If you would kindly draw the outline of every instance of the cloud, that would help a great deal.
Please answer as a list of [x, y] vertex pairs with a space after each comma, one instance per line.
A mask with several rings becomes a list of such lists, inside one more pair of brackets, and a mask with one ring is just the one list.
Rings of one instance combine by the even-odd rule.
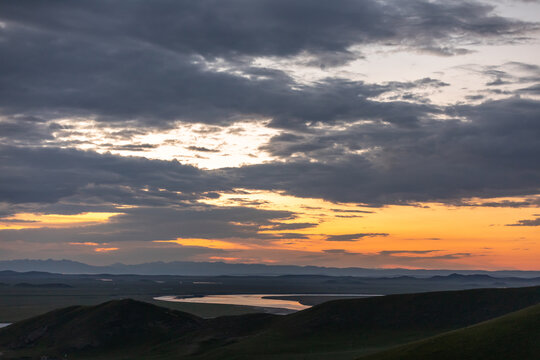
[[268, 230], [276, 231], [285, 230], [296, 230], [314, 227], [320, 225], [317, 223], [310, 223], [305, 222], [301, 223], [285, 223], [273, 224], [268, 226]]
[[360, 210], [348, 209], [330, 209], [334, 212], [341, 213], [359, 213], [366, 214], [373, 213], [373, 211]]
[[519, 89], [518, 92], [527, 94], [536, 95], [540, 95], [540, 84], [537, 84], [524, 88]]
[[[463, 45], [488, 39], [495, 42], [505, 42], [536, 28], [537, 24], [510, 19], [496, 15], [493, 7], [474, 2], [454, 2], [410, 0], [405, 1], [343, 0], [338, 3], [274, 0], [232, 0], [225, 6], [214, 0], [195, 1], [162, 1], [158, 4], [135, 0], [123, 5], [107, 1], [71, 4], [57, 2], [50, 4], [3, 2], [0, 6], [0, 18], [5, 25], [1, 31], [0, 108], [5, 115], [30, 115], [38, 113], [47, 118], [88, 117], [104, 123], [125, 123], [151, 127], [169, 127], [176, 121], [222, 124], [242, 118], [271, 118], [275, 127], [297, 127], [308, 122], [325, 122], [376, 115], [397, 122], [412, 122], [420, 109], [416, 106], [401, 104], [388, 105], [388, 110], [361, 98], [375, 95], [382, 90], [359, 83], [329, 79], [317, 85], [301, 87], [281, 71], [252, 67], [252, 60], [261, 57], [288, 58], [308, 54], [317, 58], [316, 66], [333, 66], [360, 57], [351, 51], [354, 46], [383, 45], [447, 55], [464, 53]], [[222, 61], [226, 69], [215, 69], [212, 64]]]
[[[263, 56], [287, 57], [305, 53], [350, 55], [350, 46], [386, 43], [423, 49], [451, 39], [517, 36], [537, 25], [496, 16], [491, 7], [473, 2], [375, 2], [342, 1], [341, 5], [282, 1], [229, 2], [227, 8], [210, 2], [162, 2], [160, 6], [134, 1], [122, 6], [108, 2], [68, 5], [57, 3], [38, 8], [44, 16], [36, 17], [36, 8], [12, 3], [1, 4], [1, 13], [6, 25], [2, 30], [3, 63], [0, 74], [1, 143], [17, 146], [5, 149], [6, 188], [1, 189], [2, 200], [12, 203], [53, 203], [70, 196], [107, 197], [106, 202], [120, 202], [120, 197], [130, 205], [197, 200], [202, 192], [229, 190], [235, 185], [256, 189], [283, 190], [292, 195], [374, 205], [434, 201], [450, 201], [469, 196], [509, 196], [537, 193], [540, 174], [534, 164], [539, 127], [537, 120], [540, 101], [515, 98], [486, 102], [476, 105], [437, 106], [419, 101], [377, 101], [378, 96], [408, 89], [447, 86], [444, 82], [433, 78], [378, 84], [329, 77], [308, 85], [297, 83], [283, 71], [255, 68], [244, 57]], [[58, 135], [58, 131], [77, 131], [55, 122], [58, 117], [83, 118], [118, 127], [118, 137], [143, 132], [145, 128], [174, 126], [177, 121], [223, 125], [242, 119], [268, 119], [267, 125], [284, 131], [259, 148], [282, 161], [218, 172], [207, 172], [180, 164], [51, 149], [23, 149], [19, 146], [75, 146], [74, 142]], [[141, 150], [154, 145], [143, 144], [111, 145], [110, 149]], [[530, 64], [516, 63], [505, 65], [534, 73], [538, 69]], [[217, 71], [211, 63], [224, 58], [225, 69]], [[208, 154], [216, 150], [196, 145], [190, 149]], [[484, 69], [494, 76], [504, 76], [506, 70]], [[60, 168], [52, 158], [74, 166]], [[112, 15], [122, 12], [122, 16], [110, 21]], [[230, 16], [242, 18], [242, 22], [232, 21]]]
[[[540, 126], [537, 115], [540, 110], [540, 101], [516, 98], [510, 98], [473, 105], [456, 105], [445, 109], [446, 114], [465, 117], [466, 121], [425, 119], [415, 127], [369, 122], [350, 125], [342, 129], [321, 127], [307, 131], [297, 129], [290, 141], [284, 142], [282, 137], [273, 138], [263, 147], [284, 161], [211, 171], [203, 170], [173, 161], [160, 161], [65, 149], [1, 146], [2, 166], [5, 174], [0, 194], [2, 200], [12, 204], [35, 203], [54, 203], [69, 198], [72, 209], [78, 202], [101, 207], [106, 211], [107, 204], [143, 205], [187, 204], [217, 192], [241, 188], [267, 190], [282, 190], [291, 195], [325, 199], [330, 201], [363, 203], [375, 206], [390, 204], [408, 204], [435, 200], [457, 205], [462, 198], [528, 195], [539, 193], [540, 171], [536, 165], [540, 147]], [[299, 147], [303, 150], [301, 155], [295, 155]]]
[[111, 217], [108, 222], [85, 226], [76, 226], [68, 228], [39, 228], [12, 230], [0, 230], [1, 241], [49, 242], [84, 243], [90, 242], [97, 243], [109, 243], [116, 242], [174, 240], [178, 238], [223, 239], [232, 239], [232, 241], [247, 241], [251, 242], [262, 241], [277, 238], [272, 234], [260, 233], [270, 226], [280, 227], [279, 220], [287, 220], [294, 216], [292, 212], [238, 207], [194, 207], [189, 208], [167, 207], [141, 207], [119, 210], [122, 214]]
[[476, 202], [466, 201], [467, 200], [457, 202], [453, 204], [453, 206], [468, 207], [488, 207], [515, 208], [532, 207], [536, 207], [540, 205], [540, 198], [531, 198], [521, 201], [504, 200], [500, 201]]
[[505, 226], [540, 226], [540, 216], [539, 218], [533, 219], [528, 219], [518, 220], [517, 223], [512, 224], [508, 224]]
[[131, 151], [145, 151], [145, 150], [157, 148], [160, 145], [152, 144], [131, 144], [119, 145], [107, 144], [103, 144], [100, 146], [108, 148], [108, 150], [112, 150]]
[[424, 260], [450, 260], [464, 258], [464, 257], [479, 256], [478, 254], [474, 255], [468, 252], [454, 253], [445, 254], [441, 255], [433, 255], [430, 253], [436, 252], [443, 251], [441, 250], [389, 250], [377, 253], [382, 256], [388, 256], [394, 258]]
[[331, 235], [329, 236], [324, 240], [329, 241], [357, 241], [363, 239], [361, 238], [370, 237], [376, 237], [380, 236], [385, 237], [389, 235], [388, 233], [355, 233], [357, 234], [353, 234]]
[[187, 147], [188, 151], [189, 150], [200, 152], [209, 152], [214, 153], [219, 152], [219, 150], [206, 148], [207, 147], [192, 146]]
[[350, 252], [346, 250], [342, 249], [326, 249], [322, 252], [329, 254], [347, 255], [354, 255], [357, 253]]
[[[533, 24], [493, 15], [493, 7], [474, 2], [431, 2], [416, 0], [398, 1], [342, 0], [337, 3], [314, 3], [310, 1], [262, 0], [253, 1], [237, 0], [228, 1], [226, 6], [215, 0], [202, 0], [194, 3], [189, 1], [161, 1], [157, 4], [149, 4], [143, 1], [133, 1], [128, 4], [116, 4], [104, 1], [96, 1], [92, 5], [84, 3], [76, 4], [54, 3], [46, 6], [37, 4], [30, 6], [9, 3], [3, 4], [2, 11], [3, 17], [13, 22], [27, 24], [42, 31], [61, 32], [71, 32], [80, 35], [91, 33], [94, 37], [103, 39], [123, 37], [155, 45], [174, 52], [192, 52], [207, 57], [223, 57], [243, 55], [256, 56], [289, 56], [305, 51], [315, 54], [344, 53], [354, 44], [405, 42], [417, 47], [436, 46], [439, 42], [448, 44], [460, 37], [462, 41], [485, 37], [506, 35], [515, 36], [534, 28]], [[42, 17], [31, 16], [37, 11]], [[73, 17], [76, 21], [67, 21]]]
[[442, 251], [444, 250], [392, 250], [382, 251], [375, 253], [365, 253], [353, 252], [343, 249], [326, 249], [321, 251], [327, 256], [331, 255], [340, 257], [345, 256], [356, 259], [361, 262], [366, 263], [398, 263], [404, 265], [421, 265], [432, 264], [432, 260], [455, 260], [475, 256], [480, 256], [482, 255], [465, 252], [457, 253], [451, 253], [438, 255], [431, 253]]
[[440, 250], [387, 250], [379, 252], [380, 255], [389, 255], [394, 256], [392, 255], [412, 254], [427, 254], [442, 251]]
[[161, 161], [142, 158], [98, 154], [94, 152], [52, 148], [35, 148], [0, 146], [0, 153], [2, 157], [3, 183], [0, 189], [0, 199], [12, 203], [54, 203], [63, 198], [77, 196], [82, 203], [84, 197], [95, 206], [97, 201], [104, 203], [116, 203], [126, 205], [151, 205], [180, 204], [191, 201], [203, 196], [205, 192], [229, 188], [226, 180], [191, 166], [181, 164], [175, 161]]
[[540, 123], [537, 116], [540, 111], [540, 101], [515, 97], [506, 99], [486, 101], [480, 104], [448, 106], [443, 112], [451, 118], [444, 121], [426, 118], [413, 127], [405, 127], [395, 124], [368, 122], [345, 126], [342, 130], [323, 126], [308, 132], [296, 131], [294, 141], [281, 137], [272, 138], [263, 148], [284, 161], [248, 166], [230, 171], [241, 175], [239, 182], [245, 187], [256, 186], [263, 189], [279, 189], [293, 195], [305, 197], [321, 197], [328, 200], [342, 202], [355, 202], [373, 205], [382, 204], [403, 204], [428, 201], [453, 202], [458, 199], [477, 197], [485, 198], [503, 196], [530, 195], [539, 193], [540, 171], [537, 165], [540, 144], [537, 140], [540, 135]]
[[309, 239], [309, 234], [291, 233], [289, 232], [285, 233], [281, 232], [281, 233], [266, 234], [264, 235], [268, 235], [268, 239], [281, 239], [290, 240], [305, 239]]
[[540, 147], [540, 123], [537, 115], [540, 111], [540, 100], [510, 98], [473, 105], [456, 105], [447, 107], [443, 112], [467, 120], [449, 119], [444, 121], [426, 118], [412, 127], [371, 121], [352, 124], [339, 128], [320, 126], [316, 128], [291, 131], [292, 136], [277, 136], [262, 147], [283, 161], [209, 171], [171, 161], [152, 160], [66, 149], [11, 146], [0, 146], [4, 176], [0, 196], [3, 201], [13, 204], [35, 203], [52, 204], [68, 200], [71, 208], [82, 202], [108, 211], [107, 206], [118, 204], [142, 206], [180, 204], [186, 205], [215, 193], [240, 188], [267, 190], [281, 190], [291, 195], [325, 199], [330, 201], [363, 203], [374, 206], [389, 204], [412, 204], [417, 202], [436, 201], [458, 204], [462, 198], [486, 198], [502, 196], [525, 196], [539, 193], [540, 169], [536, 166]]

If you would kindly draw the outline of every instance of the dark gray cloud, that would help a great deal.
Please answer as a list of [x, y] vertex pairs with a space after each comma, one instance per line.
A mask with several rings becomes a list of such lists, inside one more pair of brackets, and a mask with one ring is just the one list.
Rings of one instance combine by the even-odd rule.
[[229, 0], [226, 5], [216, 0], [195, 1], [155, 1], [151, 3], [136, 1], [118, 4], [105, 1], [71, 4], [55, 1], [45, 5], [36, 0], [21, 4], [15, 1], [7, 1], [2, 4], [2, 16], [9, 21], [30, 25], [42, 31], [61, 32], [70, 32], [89, 37], [104, 38], [112, 37], [134, 39], [177, 52], [197, 53], [209, 57], [222, 57], [243, 55], [258, 56], [289, 56], [305, 51], [312, 53], [347, 53], [350, 46], [375, 42], [390, 43], [405, 43], [425, 49], [449, 48], [448, 42], [458, 36], [465, 40], [494, 36], [508, 35], [515, 36], [532, 28], [532, 24], [501, 17], [492, 13], [493, 7], [480, 3], [460, 1], [449, 3], [441, 1], [432, 2], [417, 0], [398, 1], [344, 0], [332, 3], [316, 3], [306, 0], [287, 1], [283, 0]]
[[42, 142], [54, 139], [53, 132], [55, 125], [54, 123], [48, 124], [46, 120], [31, 116], [14, 116], [5, 120], [0, 119], [0, 141], [4, 143], [8, 142], [12, 144], [19, 145], [38, 144]]
[[366, 214], [373, 213], [373, 211], [360, 210], [348, 209], [330, 209], [334, 212], [341, 213], [359, 213]]
[[198, 201], [203, 199], [220, 197], [214, 190], [229, 190], [229, 179], [215, 173], [204, 171], [172, 161], [161, 161], [132, 157], [125, 157], [66, 149], [0, 147], [0, 164], [6, 175], [2, 177], [0, 197], [6, 206], [2, 216], [7, 219], [12, 213], [23, 212], [65, 214], [77, 214], [85, 212], [118, 212], [123, 214], [114, 217], [106, 224], [66, 229], [29, 229], [0, 231], [0, 239], [8, 241], [20, 240], [45, 242], [52, 241], [100, 242], [127, 241], [169, 240], [183, 237], [273, 239], [274, 235], [259, 232], [271, 230], [291, 230], [317, 226], [310, 223], [285, 223], [281, 221], [295, 219], [295, 214], [288, 211], [261, 210], [247, 207], [214, 207]]
[[212, 171], [205, 171], [173, 161], [163, 161], [107, 155], [66, 149], [44, 148], [0, 147], [1, 165], [4, 172], [0, 194], [2, 201], [10, 203], [55, 203], [62, 199], [72, 204], [83, 203], [95, 206], [106, 204], [149, 205], [159, 206], [187, 203], [206, 197], [215, 197], [216, 191], [229, 191], [235, 187], [271, 190], [282, 190], [297, 196], [321, 198], [333, 201], [366, 203], [371, 205], [406, 204], [423, 201], [442, 201], [456, 204], [464, 197], [490, 197], [537, 194], [539, 190], [540, 176], [537, 160], [540, 153], [540, 125], [537, 115], [540, 111], [540, 101], [510, 98], [503, 100], [485, 102], [478, 105], [459, 105], [447, 109], [447, 113], [465, 118], [469, 121], [451, 120], [425, 120], [413, 127], [373, 123], [352, 125], [343, 130], [296, 131], [294, 136], [285, 138], [296, 142], [283, 141], [283, 136], [274, 137], [264, 148], [287, 161]]
[[327, 237], [325, 240], [328, 241], [357, 241], [363, 239], [361, 238], [370, 237], [378, 237], [380, 236], [385, 237], [389, 235], [388, 233], [357, 233], [353, 234], [333, 235]]
[[[118, 3], [107, 1], [68, 3], [57, 1], [47, 3], [6, 1], [0, 4], [0, 18], [6, 25], [1, 28], [0, 109], [4, 114], [42, 114], [49, 117], [91, 116], [99, 121], [118, 123], [125, 122], [148, 126], [168, 126], [175, 120], [218, 124], [243, 117], [270, 117], [277, 127], [295, 127], [312, 122], [373, 117], [405, 123], [414, 122], [419, 113], [430, 109], [404, 104], [379, 105], [364, 99], [385, 90], [360, 83], [328, 80], [314, 86], [300, 88], [281, 71], [250, 67], [250, 58], [260, 56], [286, 57], [307, 53], [319, 58], [316, 63], [332, 65], [351, 59], [350, 47], [354, 45], [385, 44], [444, 54], [464, 52], [458, 47], [465, 43], [491, 38], [502, 42], [507, 37], [521, 36], [536, 25], [494, 15], [492, 7], [474, 2], [460, 2], [343, 0], [337, 4], [307, 1], [231, 0], [225, 6], [216, 0], [200, 1], [170, 1]], [[222, 58], [245, 76], [211, 70], [204, 62]]]
[[94, 225], [65, 228], [45, 228], [10, 230], [0, 230], [0, 238], [4, 241], [49, 242], [89, 242], [104, 243], [128, 241], [142, 241], [175, 240], [179, 238], [236, 239], [247, 239], [251, 241], [275, 239], [275, 235], [258, 232], [266, 231], [269, 226], [280, 226], [279, 221], [293, 219], [295, 214], [287, 211], [260, 210], [251, 208], [239, 207], [204, 207], [199, 209], [195, 208], [159, 207], [154, 206], [125, 209], [117, 209], [124, 214], [112, 217], [107, 223]]
[[146, 205], [162, 206], [173, 203], [187, 203], [238, 187], [269, 190], [281, 190], [296, 196], [321, 198], [333, 201], [366, 203], [371, 205], [404, 204], [426, 201], [440, 201], [457, 204], [461, 198], [539, 194], [540, 171], [536, 163], [540, 153], [540, 123], [537, 115], [540, 111], [540, 102], [515, 97], [473, 105], [455, 105], [443, 110], [448, 115], [467, 120], [450, 119], [445, 121], [424, 119], [412, 127], [376, 122], [360, 123], [336, 130], [324, 128], [292, 131], [273, 138], [263, 148], [284, 161], [221, 170], [205, 171], [173, 161], [162, 161], [106, 155], [66, 149], [44, 148], [2, 147], [0, 161], [5, 174], [0, 194], [3, 201], [11, 203], [53, 203], [73, 196], [71, 203]]
[[348, 250], [342, 249], [326, 249], [322, 251], [327, 254], [347, 255], [356, 255], [357, 253], [346, 251]]
[[268, 239], [292, 240], [305, 239], [309, 239], [310, 234], [290, 233], [277, 233], [273, 234], [268, 234]]
[[387, 250], [379, 252], [380, 255], [389, 255], [394, 256], [392, 255], [412, 254], [427, 254], [442, 251], [440, 250]]
[[[474, 254], [466, 252], [456, 253], [452, 253], [440, 255], [434, 255], [430, 253], [441, 251], [440, 250], [402, 251], [397, 251], [391, 250], [389, 251], [383, 251], [379, 252], [379, 255], [384, 256], [388, 256], [392, 258], [406, 259], [411, 260], [451, 260], [474, 256], [481, 256], [481, 254]], [[411, 255], [409, 254], [428, 254], [419, 256]]]
[[521, 93], [535, 95], [540, 95], [540, 84], [536, 84], [531, 86], [519, 89], [518, 91]]
[[284, 190], [293, 195], [309, 197], [322, 197], [333, 201], [378, 204], [436, 201], [450, 202], [454, 199], [473, 197], [489, 197], [539, 194], [540, 170], [537, 164], [540, 153], [540, 144], [537, 140], [540, 135], [540, 101], [513, 97], [506, 99], [486, 102], [476, 105], [457, 105], [444, 109], [447, 116], [456, 118], [443, 121], [425, 119], [412, 128], [388, 124], [372, 123], [352, 125], [343, 130], [325, 130], [287, 134], [274, 137], [262, 148], [286, 161], [277, 163], [248, 166], [233, 171], [243, 175], [242, 180], [251, 181], [259, 188]]
[[393, 250], [381, 251], [373, 254], [352, 252], [344, 249], [324, 249], [323, 253], [332, 255], [343, 256], [343, 255], [356, 257], [363, 261], [375, 261], [375, 263], [383, 261], [398, 261], [404, 264], [415, 264], [427, 262], [434, 260], [452, 260], [475, 256], [481, 256], [480, 254], [464, 253], [452, 253], [439, 255], [431, 253], [439, 252], [444, 250], [415, 250], [411, 251], [405, 250]]
[[[514, 61], [511, 61], [497, 66], [496, 65], [482, 66], [478, 68], [478, 66], [464, 66], [464, 68], [474, 72], [478, 72], [486, 76], [492, 79], [485, 84], [489, 87], [513, 84], [526, 84], [540, 81], [540, 68], [538, 65]], [[527, 89], [524, 89], [518, 92], [527, 93]], [[531, 88], [531, 93], [535, 93], [534, 87]]]
[[12, 203], [54, 203], [64, 198], [78, 196], [77, 200], [95, 204], [110, 203], [140, 205], [154, 205], [179, 204], [204, 197], [205, 192], [228, 189], [227, 182], [216, 174], [210, 174], [191, 166], [181, 164], [175, 161], [167, 161], [149, 160], [144, 158], [115, 156], [107, 154], [101, 155], [94, 152], [53, 148], [35, 148], [0, 146], [0, 164], [3, 173], [0, 191], [0, 200]]
[[131, 144], [119, 145], [107, 144], [103, 144], [99, 146], [101, 146], [110, 150], [132, 151], [145, 151], [150, 149], [154, 149], [158, 147], [158, 145], [154, 144]]
[[518, 220], [518, 222], [513, 224], [508, 224], [505, 226], [540, 226], [540, 216], [539, 218], [533, 219], [528, 219]]
[[282, 223], [271, 225], [269, 226], [269, 230], [277, 231], [286, 230], [296, 230], [309, 228], [318, 226], [320, 224], [316, 223], [308, 223], [305, 222], [301, 223]]
[[207, 148], [205, 147], [194, 146], [190, 146], [186, 148], [188, 149], [188, 150], [200, 152], [210, 152], [212, 153], [219, 152], [219, 150]]
[[[111, 243], [94, 246], [58, 243], [12, 242], [0, 242], [0, 256], [4, 259], [17, 258], [22, 259], [43, 258], [64, 259], [68, 257], [73, 260], [89, 262], [95, 264], [108, 264], [120, 262], [127, 264], [132, 263], [143, 263], [148, 261], [148, 259], [159, 259], [159, 261], [168, 261], [195, 260], [199, 257], [207, 258], [213, 256], [226, 256], [227, 251], [220, 249], [190, 246], [184, 246], [174, 243], [159, 243], [139, 242], [135, 241], [127, 242], [121, 242]], [[116, 248], [117, 250], [106, 252], [96, 252], [95, 248]]]
[[505, 200], [493, 202], [494, 201], [486, 202], [472, 202], [468, 201], [466, 202], [460, 201], [452, 204], [453, 206], [468, 207], [504, 207], [513, 208], [532, 207], [536, 207], [540, 206], [540, 198], [529, 198], [531, 199], [526, 199], [522, 201], [517, 201]]

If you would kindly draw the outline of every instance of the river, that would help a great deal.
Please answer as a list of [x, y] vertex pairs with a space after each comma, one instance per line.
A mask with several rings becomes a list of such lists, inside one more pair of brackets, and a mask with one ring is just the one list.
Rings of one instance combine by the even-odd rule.
[[188, 296], [169, 295], [165, 296], [155, 297], [155, 300], [175, 302], [197, 303], [218, 304], [241, 305], [268, 308], [276, 308], [287, 309], [297, 311], [311, 307], [312, 306], [301, 304], [299, 301], [291, 300], [270, 298], [275, 296], [286, 297], [295, 296], [346, 297], [352, 297], [356, 298], [376, 296], [381, 295], [365, 294], [232, 294], [230, 295], [222, 295]]

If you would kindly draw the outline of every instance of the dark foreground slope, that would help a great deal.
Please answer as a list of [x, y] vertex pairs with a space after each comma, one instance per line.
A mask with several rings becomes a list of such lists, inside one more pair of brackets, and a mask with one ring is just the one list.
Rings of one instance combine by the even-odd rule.
[[172, 339], [177, 336], [188, 333], [200, 327], [202, 320], [191, 315], [132, 300], [121, 300], [108, 302], [94, 307], [74, 306], [58, 310], [14, 324], [0, 332], [0, 348], [4, 353], [3, 357], [18, 356], [24, 355], [34, 357], [45, 355], [55, 357], [62, 357], [66, 354], [79, 353], [96, 353], [133, 352], [140, 351], [159, 343]]
[[72, 307], [59, 310], [12, 325], [0, 331], [0, 359], [38, 358], [44, 355], [62, 358], [66, 353], [70, 359], [260, 359], [353, 359], [360, 356], [474, 324], [540, 303], [540, 286], [531, 288], [490, 289], [396, 295], [374, 298], [331, 301], [291, 315], [283, 316], [257, 314], [209, 319], [203, 319], [184, 313], [130, 300], [115, 301], [92, 307]]
[[[174, 358], [207, 350], [224, 344], [239, 336], [243, 336], [257, 330], [262, 326], [266, 326], [276, 317], [269, 314], [255, 314], [206, 320], [190, 314], [165, 308], [142, 302], [127, 299], [107, 302], [96, 306], [74, 306], [53, 311], [12, 325], [0, 331], [0, 359], [39, 359], [43, 356], [55, 358], [97, 359], [136, 359], [157, 356], [161, 358]], [[174, 342], [174, 355], [170, 351], [169, 342]]]
[[274, 323], [265, 331], [225, 348], [221, 348], [210, 354], [204, 359], [219, 359], [223, 358], [246, 359], [254, 358], [267, 359], [291, 359], [298, 358], [299, 354], [309, 353], [309, 360], [327, 357], [348, 359], [396, 345], [417, 340], [491, 319], [535, 304], [540, 303], [540, 287], [508, 289], [486, 289], [395, 295], [374, 298], [331, 301], [285, 317]]
[[452, 360], [456, 359], [467, 360], [479, 360], [483, 359], [498, 360], [536, 360], [540, 358], [540, 304], [513, 313], [475, 325], [402, 346], [373, 355], [360, 358], [364, 360]]

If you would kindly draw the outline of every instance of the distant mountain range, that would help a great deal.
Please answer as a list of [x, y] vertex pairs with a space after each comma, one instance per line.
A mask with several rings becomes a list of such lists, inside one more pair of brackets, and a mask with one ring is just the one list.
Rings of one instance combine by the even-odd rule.
[[385, 277], [405, 276], [424, 277], [456, 275], [487, 275], [497, 277], [518, 277], [527, 278], [540, 277], [540, 271], [525, 271], [509, 270], [495, 271], [473, 270], [448, 270], [444, 269], [434, 270], [421, 269], [415, 270], [398, 268], [390, 269], [375, 269], [355, 267], [344, 268], [311, 266], [277, 265], [214, 262], [188, 262], [184, 261], [168, 262], [153, 262], [129, 265], [118, 263], [105, 266], [97, 266], [69, 260], [56, 260], [50, 259], [44, 260], [21, 259], [0, 261], [0, 271], [9, 270], [22, 272], [35, 271], [69, 274], [126, 274], [149, 275], [182, 275], [191, 276], [246, 275], [266, 275], [270, 276], [289, 275], [317, 275], [340, 276]]

